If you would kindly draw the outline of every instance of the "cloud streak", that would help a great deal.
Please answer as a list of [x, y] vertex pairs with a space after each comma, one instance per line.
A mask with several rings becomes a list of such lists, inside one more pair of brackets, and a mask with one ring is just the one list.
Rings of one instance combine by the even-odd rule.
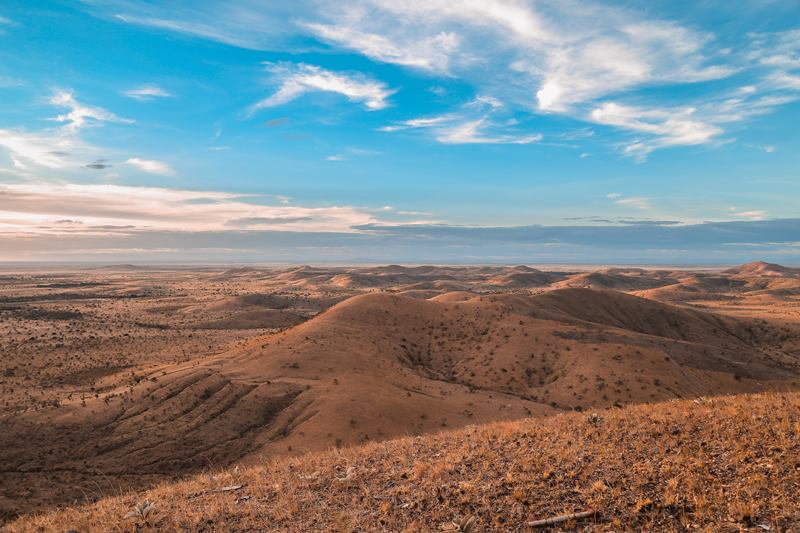
[[[53, 234], [95, 231], [99, 228], [123, 228], [122, 235], [134, 231], [176, 230], [189, 232], [229, 230], [232, 226], [242, 229], [279, 224], [285, 229], [297, 231], [352, 231], [353, 226], [379, 222], [369, 210], [345, 206], [321, 207], [306, 207], [291, 205], [284, 197], [254, 196], [214, 191], [201, 191], [108, 184], [85, 184], [37, 181], [32, 182], [0, 184], [0, 233], [37, 234]], [[80, 220], [82, 225], [78, 228], [52, 227], [59, 220]], [[278, 205], [263, 204], [265, 200], [278, 200]]]
[[[667, 221], [623, 222], [613, 225], [483, 227], [420, 224], [412, 225], [395, 225], [372, 222], [352, 226], [352, 219], [338, 219], [347, 229], [338, 230], [333, 226], [323, 231], [313, 229], [321, 213], [312, 212], [302, 216], [299, 211], [292, 215], [286, 213], [249, 220], [230, 218], [226, 227], [183, 229], [178, 221], [171, 222], [177, 229], [163, 227], [141, 227], [141, 217], [129, 225], [95, 225], [92, 212], [86, 212], [89, 218], [40, 220], [24, 213], [17, 213], [17, 223], [28, 225], [29, 230], [0, 231], [0, 260], [43, 259], [77, 260], [196, 261], [258, 261], [281, 262], [340, 261], [342, 257], [360, 257], [366, 262], [485, 263], [490, 262], [562, 263], [718, 264], [746, 262], [756, 256], [767, 260], [800, 263], [800, 219], [722, 222], [682, 225]], [[0, 223], [7, 227], [9, 215], [0, 211]], [[208, 213], [198, 212], [195, 216], [208, 218]], [[365, 219], [363, 213], [354, 218]]]
[[540, 133], [521, 133], [512, 126], [504, 125], [495, 117], [502, 116], [505, 105], [495, 98], [479, 96], [458, 110], [450, 114], [411, 119], [384, 126], [378, 130], [385, 132], [396, 132], [406, 130], [421, 130], [431, 133], [434, 139], [443, 144], [529, 144], [541, 141], [543, 137]]
[[167, 91], [155, 85], [145, 85], [140, 87], [127, 90], [123, 92], [124, 95], [130, 98], [141, 101], [149, 101], [158, 98], [163, 98], [172, 97], [173, 95]]
[[389, 106], [388, 99], [395, 91], [390, 89], [382, 82], [367, 77], [360, 73], [346, 72], [334, 72], [311, 64], [282, 62], [265, 64], [272, 77], [272, 81], [279, 86], [274, 93], [251, 106], [248, 110], [251, 114], [262, 109], [284, 105], [308, 93], [315, 92], [325, 92], [339, 94], [351, 101], [363, 104], [367, 110], [374, 111]]
[[111, 122], [127, 124], [133, 124], [133, 120], [120, 117], [111, 112], [99, 107], [90, 106], [77, 100], [71, 91], [60, 90], [55, 92], [49, 101], [53, 106], [65, 107], [70, 110], [66, 113], [53, 117], [52, 120], [57, 122], [64, 123], [63, 129], [70, 133], [75, 133], [80, 129], [89, 126], [97, 125], [104, 122]]

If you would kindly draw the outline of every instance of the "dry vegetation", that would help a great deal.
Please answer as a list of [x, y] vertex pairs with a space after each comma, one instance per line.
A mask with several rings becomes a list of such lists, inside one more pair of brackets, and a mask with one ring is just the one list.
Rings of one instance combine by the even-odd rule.
[[[797, 396], [779, 394], [800, 388], [800, 270], [754, 262], [725, 272], [609, 268], [592, 272], [542, 271], [528, 267], [425, 267], [168, 269], [121, 266], [70, 272], [5, 272], [0, 282], [0, 520], [149, 487], [213, 469], [224, 473], [119, 501], [101, 501], [99, 509], [125, 505], [102, 530], [158, 526], [168, 531], [183, 520], [190, 530], [432, 530], [448, 523], [453, 529], [519, 530], [528, 518], [581, 510], [587, 505], [606, 505], [599, 529], [687, 529], [721, 520], [732, 527], [767, 525], [791, 530], [789, 487], [798, 485], [797, 449], [775, 443], [797, 435]], [[784, 492], [753, 492], [759, 477], [749, 471], [740, 484], [733, 475], [752, 464], [738, 460], [748, 453], [777, 469], [762, 474]], [[593, 410], [652, 402], [764, 391], [778, 394], [611, 410], [592, 415]], [[396, 437], [433, 434], [469, 425], [467, 432], [373, 445]], [[681, 467], [714, 451], [714, 463], [703, 468], [719, 480], [701, 479], [699, 463]], [[231, 490], [185, 498], [183, 493], [224, 487]], [[477, 424], [541, 417], [488, 428]], [[236, 470], [277, 460], [268, 470]], [[354, 504], [361, 511], [350, 520], [346, 509]], [[749, 409], [763, 417], [743, 423]], [[174, 519], [164, 508], [167, 502], [177, 511]], [[265, 471], [275, 481], [258, 481]]]
[[[103, 500], [97, 504], [23, 519], [6, 526], [9, 531], [185, 531], [433, 531], [452, 528], [451, 522], [472, 515], [484, 531], [527, 531], [527, 521], [589, 509], [598, 510], [600, 517], [562, 527], [604, 531], [636, 530], [769, 531], [796, 531], [800, 526], [800, 395], [794, 392], [677, 401], [471, 427], [459, 430], [276, 461], [263, 466], [204, 475], [176, 484], [161, 485], [143, 494], [128, 494]], [[147, 517], [128, 512], [147, 499], [155, 506]]]

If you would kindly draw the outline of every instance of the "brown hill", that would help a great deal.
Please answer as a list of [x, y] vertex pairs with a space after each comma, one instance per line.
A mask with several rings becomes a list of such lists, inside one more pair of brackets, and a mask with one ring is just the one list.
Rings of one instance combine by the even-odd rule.
[[0, 435], [0, 468], [16, 481], [7, 492], [6, 514], [82, 497], [87, 488], [115, 483], [134, 486], [237, 460], [258, 461], [265, 455], [293, 454], [472, 424], [590, 407], [796, 386], [799, 366], [796, 356], [775, 350], [777, 333], [765, 325], [720, 317], [609, 291], [569, 289], [532, 297], [504, 295], [441, 303], [380, 293], [356, 296], [281, 334], [249, 340], [231, 352], [181, 365], [164, 365], [130, 377], [130, 386], [106, 391], [100, 383], [91, 394], [66, 400], [59, 407], [5, 417]]
[[579, 288], [614, 289], [626, 291], [641, 290], [664, 286], [674, 282], [666, 273], [657, 271], [648, 271], [640, 269], [608, 269], [604, 271], [587, 272], [576, 274], [554, 285], [558, 288]]
[[724, 271], [725, 274], [740, 276], [795, 276], [799, 274], [798, 270], [782, 266], [777, 264], [760, 261], [756, 261], [738, 266]]
[[[114, 532], [137, 530], [231, 532], [258, 531], [461, 531], [451, 524], [472, 516], [479, 532], [530, 532], [527, 522], [594, 508], [598, 514], [582, 521], [564, 523], [556, 530], [609, 531], [795, 531], [800, 529], [797, 458], [800, 454], [800, 395], [792, 393], [678, 401], [582, 414], [578, 413], [488, 425], [278, 461], [253, 468], [208, 474], [177, 484], [165, 484], [143, 494], [128, 494], [105, 499], [93, 505], [24, 518], [8, 526], [8, 530], [22, 533], [72, 530]], [[146, 499], [155, 504], [147, 521], [123, 517]]]
[[508, 289], [539, 287], [546, 286], [560, 278], [559, 277], [538, 270], [525, 267], [516, 267], [512, 272], [502, 275], [490, 280], [489, 284]]
[[294, 326], [306, 320], [307, 318], [291, 311], [278, 309], [264, 309], [262, 310], [244, 311], [232, 314], [224, 318], [193, 323], [191, 327], [199, 329], [279, 329]]

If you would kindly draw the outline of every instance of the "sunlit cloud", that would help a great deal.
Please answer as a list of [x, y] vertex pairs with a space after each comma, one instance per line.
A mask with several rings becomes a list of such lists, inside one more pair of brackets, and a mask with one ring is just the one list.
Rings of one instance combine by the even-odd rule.
[[763, 210], [741, 210], [743, 211], [733, 210], [732, 215], [738, 218], [741, 218], [753, 220], [762, 220], [767, 218], [767, 212]]
[[[107, 184], [85, 184], [41, 182], [31, 182], [0, 184], [0, 232], [65, 233], [99, 231], [125, 234], [135, 231], [175, 230], [184, 231], [229, 231], [233, 227], [243, 229], [273, 225], [280, 225], [283, 230], [326, 231], [352, 231], [351, 226], [377, 222], [375, 215], [367, 211], [345, 206], [321, 207], [289, 206], [285, 197], [278, 197], [278, 206], [259, 203], [271, 198], [214, 191], [200, 191]], [[69, 225], [62, 224], [64, 220], [81, 222]], [[13, 225], [2, 220], [16, 220]]]

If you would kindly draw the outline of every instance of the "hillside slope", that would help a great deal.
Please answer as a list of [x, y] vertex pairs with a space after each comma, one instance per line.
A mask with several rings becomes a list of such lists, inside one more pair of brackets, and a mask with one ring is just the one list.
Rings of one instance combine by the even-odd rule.
[[250, 340], [230, 352], [185, 364], [159, 366], [142, 375], [131, 375], [129, 388], [97, 391], [94, 396], [66, 399], [60, 406], [0, 419], [0, 467], [9, 481], [2, 502], [7, 514], [82, 498], [88, 488], [104, 487], [110, 478], [118, 485], [136, 487], [234, 461], [257, 462], [266, 457], [297, 454], [468, 425], [579, 409], [718, 394], [793, 388], [798, 386], [798, 357], [772, 349], [775, 333], [766, 325], [689, 310], [610, 291], [567, 289], [534, 296], [505, 295], [474, 297], [461, 293], [455, 301], [428, 301], [381, 293], [353, 297], [304, 323], [282, 333]]
[[[145, 527], [160, 531], [284, 531], [442, 531], [454, 520], [473, 515], [483, 532], [529, 532], [526, 522], [592, 508], [601, 514], [578, 524], [592, 531], [644, 530], [649, 531], [796, 531], [800, 524], [800, 394], [772, 393], [635, 406], [589, 414], [577, 413], [480, 426], [278, 461], [264, 466], [205, 475], [177, 484], [163, 485], [148, 492], [104, 499], [96, 504], [22, 519], [7, 526], [5, 530], [17, 532], [82, 531], [120, 532], [138, 530], [135, 518], [124, 518], [134, 505], [148, 498], [155, 506]], [[573, 531], [575, 522], [564, 524]]]

